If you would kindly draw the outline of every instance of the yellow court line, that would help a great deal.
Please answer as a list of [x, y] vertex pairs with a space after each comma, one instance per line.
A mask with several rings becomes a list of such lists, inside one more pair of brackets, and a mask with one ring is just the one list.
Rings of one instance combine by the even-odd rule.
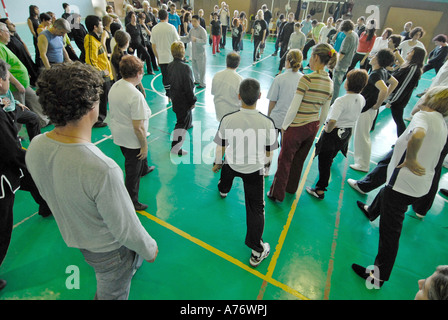
[[172, 231], [190, 241], [226, 260], [245, 270], [250, 273], [275, 286], [278, 287], [302, 300], [310, 300], [302, 294], [296, 290], [270, 277], [259, 272], [238, 260], [227, 254], [194, 237], [153, 215], [152, 215], [145, 211], [136, 211], [140, 214], [146, 217], [164, 227]]

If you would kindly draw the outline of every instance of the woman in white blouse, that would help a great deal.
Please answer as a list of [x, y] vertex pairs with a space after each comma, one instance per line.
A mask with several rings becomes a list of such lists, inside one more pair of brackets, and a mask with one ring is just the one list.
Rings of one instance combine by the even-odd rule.
[[417, 27], [413, 29], [412, 29], [409, 35], [412, 39], [404, 41], [399, 45], [398, 49], [401, 50], [401, 55], [404, 60], [406, 60], [407, 55], [415, 46], [420, 47], [424, 49], [426, 49], [424, 45], [419, 39], [420, 39], [425, 35], [425, 31], [421, 27]]

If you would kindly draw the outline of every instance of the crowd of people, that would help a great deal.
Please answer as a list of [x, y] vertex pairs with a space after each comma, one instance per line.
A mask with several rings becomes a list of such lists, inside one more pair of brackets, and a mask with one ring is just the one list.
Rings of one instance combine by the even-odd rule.
[[[125, 1], [124, 24], [108, 5], [104, 16], [88, 15], [82, 25], [80, 14], [72, 13], [68, 4], [64, 3], [62, 17], [57, 19], [52, 12], [40, 13], [38, 6], [30, 5], [28, 22], [35, 49], [34, 60], [9, 18], [0, 20], [0, 93], [2, 108], [0, 113], [2, 193], [0, 199], [0, 265], [6, 255], [11, 237], [14, 195], [17, 189], [28, 190], [39, 205], [39, 214], [44, 217], [54, 216], [66, 244], [80, 250], [97, 275], [96, 299], [127, 299], [132, 276], [144, 260], [153, 262], [158, 254], [157, 244], [136, 218], [135, 210], [145, 210], [149, 206], [138, 201], [140, 178], [155, 170], [148, 163], [147, 130], [151, 113], [142, 83], [143, 75], [160, 71], [165, 92], [176, 116], [170, 152], [180, 157], [189, 153], [182, 148], [187, 130], [192, 127], [192, 111], [197, 100], [194, 90], [206, 88], [207, 43], [213, 55], [226, 48], [227, 33], [231, 36], [232, 51], [226, 55], [226, 69], [214, 74], [211, 89], [219, 126], [214, 141], [217, 145], [212, 171], [220, 174], [218, 189], [222, 199], [227, 197], [235, 177], [243, 179], [247, 224], [246, 245], [252, 250], [249, 262], [255, 268], [269, 255], [270, 245], [262, 239], [265, 225], [264, 177], [269, 174], [274, 150], [279, 148], [278, 166], [266, 197], [273, 201], [282, 203], [286, 193], [296, 193], [300, 182], [303, 165], [314, 144], [320, 178], [313, 187], [307, 186], [306, 191], [316, 199], [324, 200], [329, 184], [333, 160], [340, 151], [346, 157], [351, 136], [354, 141], [354, 162], [351, 169], [368, 173], [370, 168], [371, 136], [381, 106], [388, 108], [397, 127], [397, 139], [391, 150], [363, 180], [348, 179], [348, 185], [363, 194], [383, 186], [371, 205], [357, 202], [360, 211], [372, 222], [380, 216], [378, 253], [372, 271], [354, 262], [353, 271], [371, 284], [380, 287], [389, 280], [398, 250], [404, 216], [410, 204], [421, 219], [428, 213], [439, 189], [441, 169], [448, 152], [448, 86], [447, 37], [441, 33], [432, 39], [436, 47], [429, 54], [420, 39], [425, 35], [424, 29], [408, 21], [400, 34], [388, 27], [378, 36], [378, 22], [360, 17], [356, 22], [330, 17], [324, 22], [313, 20], [311, 15], [299, 22], [293, 12], [279, 14], [276, 22], [265, 4], [260, 8], [250, 22], [245, 13], [234, 10], [233, 17], [226, 2], [215, 6], [207, 28], [202, 8], [196, 15], [188, 5], [178, 11], [175, 2], [161, 3], [157, 9], [144, 0], [140, 9]], [[249, 34], [254, 46], [252, 63], [257, 64], [265, 50], [269, 29], [274, 23], [277, 29], [274, 55], [279, 57], [279, 68], [267, 95], [269, 107], [267, 116], [256, 110], [261, 95], [260, 82], [251, 78], [245, 79], [237, 73], [245, 34]], [[125, 159], [125, 177], [116, 163], [91, 144], [92, 128], [108, 126]], [[446, 299], [446, 267], [439, 267], [416, 298]], [[411, 122], [406, 126], [403, 113], [423, 73], [434, 69], [437, 75], [413, 109]], [[26, 152], [22, 147], [18, 135], [20, 124], [25, 124], [31, 144]], [[53, 124], [54, 129], [42, 135], [40, 128]], [[248, 131], [256, 132], [251, 141], [244, 143]], [[321, 127], [323, 131], [315, 145], [315, 139]], [[78, 47], [80, 54], [76, 54], [71, 41]], [[7, 284], [0, 280], [0, 289]], [[446, 188], [441, 193], [448, 196]]]

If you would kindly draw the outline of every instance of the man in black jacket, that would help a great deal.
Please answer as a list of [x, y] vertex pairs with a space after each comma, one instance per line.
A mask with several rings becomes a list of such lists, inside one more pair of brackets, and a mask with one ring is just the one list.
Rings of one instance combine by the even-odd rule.
[[[25, 159], [25, 151], [22, 147], [18, 138], [18, 132], [10, 113], [5, 112], [2, 105], [0, 111], [0, 214], [0, 266], [5, 258], [10, 243], [13, 226], [13, 209], [15, 193], [18, 189], [29, 191], [35, 200], [39, 205], [39, 214], [44, 217], [51, 215], [51, 211], [45, 201], [40, 195], [31, 177], [26, 168]], [[0, 59], [0, 95], [4, 95], [9, 89], [9, 77], [8, 66], [4, 61]], [[6, 284], [5, 280], [0, 279], [0, 291]]]
[[170, 85], [170, 97], [172, 101], [173, 111], [175, 112], [177, 120], [173, 133], [173, 137], [171, 149], [171, 153], [181, 155], [186, 155], [187, 151], [181, 149], [184, 141], [185, 140], [186, 130], [192, 127], [192, 110], [195, 106], [197, 99], [194, 93], [194, 83], [192, 71], [189, 65], [184, 62], [185, 54], [185, 45], [180, 41], [175, 41], [171, 46], [171, 51], [174, 59], [168, 66], [168, 82]]

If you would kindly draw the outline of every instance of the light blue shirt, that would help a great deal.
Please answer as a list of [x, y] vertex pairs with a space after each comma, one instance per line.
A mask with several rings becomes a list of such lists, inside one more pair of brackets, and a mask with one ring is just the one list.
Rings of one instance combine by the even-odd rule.
[[14, 97], [11, 91], [9, 89], [5, 95], [0, 95], [0, 98], [3, 100], [5, 98], [10, 100], [10, 103], [7, 107], [5, 101], [3, 101], [1, 102], [5, 104], [4, 111], [7, 112], [11, 112], [15, 110], [16, 109], [16, 105]]
[[274, 108], [271, 112], [270, 117], [274, 122], [277, 129], [281, 129], [285, 117], [290, 106], [297, 89], [298, 83], [300, 79], [303, 75], [301, 72], [293, 72], [292, 69], [285, 69], [284, 73], [275, 77], [273, 83], [272, 83], [267, 95], [267, 99], [271, 101], [276, 101], [276, 104]]
[[180, 17], [176, 14], [169, 13], [169, 17], [168, 22], [173, 25], [176, 29], [176, 30], [180, 30], [178, 28], [181, 24], [181, 22]]

